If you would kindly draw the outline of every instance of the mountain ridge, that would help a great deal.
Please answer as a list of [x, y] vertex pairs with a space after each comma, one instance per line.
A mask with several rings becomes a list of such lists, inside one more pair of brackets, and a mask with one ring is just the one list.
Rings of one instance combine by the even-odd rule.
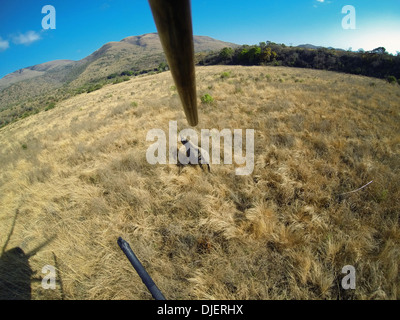
[[[79, 60], [55, 60], [17, 70], [0, 79], [0, 127], [19, 119], [52, 107], [56, 103], [73, 95], [98, 89], [106, 83], [123, 81], [127, 75], [139, 74], [158, 70], [159, 66], [167, 62], [157, 33], [150, 33], [137, 36], [131, 36], [118, 41], [113, 41], [106, 43], [89, 55]], [[225, 47], [239, 47], [239, 45], [214, 39], [206, 36], [194, 36], [195, 55], [206, 53], [210, 51], [218, 51]]]
[[[15, 83], [44, 75], [48, 71], [58, 71], [64, 67], [76, 67], [86, 63], [90, 63], [100, 58], [101, 58], [111, 50], [119, 50], [140, 49], [141, 53], [153, 51], [152, 53], [162, 53], [163, 50], [157, 33], [142, 34], [144, 35], [126, 37], [119, 41], [114, 41], [108, 42], [89, 55], [77, 61], [73, 60], [59, 59], [19, 69], [6, 75], [0, 79], [0, 90], [4, 89]], [[225, 46], [235, 47], [240, 45], [222, 41], [205, 36], [194, 36], [194, 40], [195, 52], [210, 51], [221, 49]]]

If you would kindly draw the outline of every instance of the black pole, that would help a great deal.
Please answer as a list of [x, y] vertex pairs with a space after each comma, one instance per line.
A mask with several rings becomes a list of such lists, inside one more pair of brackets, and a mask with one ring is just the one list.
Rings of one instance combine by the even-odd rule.
[[150, 6], [160, 39], [165, 54], [178, 92], [181, 99], [186, 117], [189, 125], [194, 126], [198, 125], [198, 118], [194, 55], [193, 31], [190, 0], [149, 0]]
[[164, 296], [154, 282], [141, 263], [132, 250], [130, 246], [126, 241], [119, 237], [117, 242], [121, 249], [125, 254], [139, 275], [143, 282], [151, 293], [155, 300], [166, 300]]

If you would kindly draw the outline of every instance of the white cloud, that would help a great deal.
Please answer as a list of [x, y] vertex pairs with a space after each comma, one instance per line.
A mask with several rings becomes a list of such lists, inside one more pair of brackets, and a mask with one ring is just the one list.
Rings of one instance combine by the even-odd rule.
[[[327, 4], [331, 3], [331, 1], [321, 0], [316, 0], [317, 2], [322, 4], [323, 3], [329, 3]], [[313, 5], [314, 8], [318, 8], [318, 6], [316, 3], [314, 4]]]
[[21, 33], [16, 36], [13, 36], [13, 43], [16, 44], [20, 44], [29, 45], [34, 42], [41, 39], [40, 35], [34, 31], [29, 31], [24, 34], [21, 34]]
[[5, 40], [3, 40], [0, 36], [0, 51], [3, 51], [9, 48], [9, 41]]

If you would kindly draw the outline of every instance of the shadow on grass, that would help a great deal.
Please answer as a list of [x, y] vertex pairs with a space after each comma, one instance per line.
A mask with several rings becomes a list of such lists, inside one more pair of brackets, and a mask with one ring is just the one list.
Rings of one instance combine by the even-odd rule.
[[0, 300], [31, 300], [31, 277], [33, 272], [29, 264], [29, 255], [25, 254], [21, 248], [17, 247], [4, 252], [0, 258]]
[[29, 259], [52, 241], [54, 240], [55, 236], [52, 237], [41, 244], [31, 251], [26, 254], [19, 246], [6, 251], [5, 250], [12, 235], [14, 230], [16, 221], [19, 212], [17, 209], [16, 212], [11, 229], [1, 252], [0, 261], [0, 300], [31, 300], [31, 284], [33, 272], [29, 263]]

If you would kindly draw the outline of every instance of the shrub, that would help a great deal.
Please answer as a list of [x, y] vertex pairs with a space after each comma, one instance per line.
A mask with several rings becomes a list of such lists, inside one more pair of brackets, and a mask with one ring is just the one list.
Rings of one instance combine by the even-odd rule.
[[87, 94], [88, 93], [101, 89], [103, 86], [103, 85], [99, 83], [99, 84], [94, 85], [90, 86], [87, 90]]
[[396, 83], [397, 81], [397, 79], [393, 76], [388, 76], [387, 79], [388, 82], [391, 83]]
[[75, 94], [81, 94], [87, 91], [88, 90], [83, 87], [79, 87], [81, 88], [77, 88], [75, 91]]
[[161, 72], [169, 70], [169, 67], [167, 63], [165, 62], [161, 62], [158, 67], [158, 71]]
[[51, 109], [55, 108], [55, 103], [53, 102], [51, 103], [50, 103], [46, 106], [45, 111], [47, 111]]
[[214, 100], [212, 96], [208, 94], [206, 94], [201, 97], [201, 102], [205, 104], [209, 104], [213, 102]]
[[110, 74], [107, 78], [108, 79], [112, 79], [117, 77], [119, 75], [116, 73], [112, 73], [114, 74]]
[[125, 81], [129, 81], [130, 80], [129, 76], [124, 76], [122, 77], [116, 78], [113, 82], [113, 84], [117, 84]]
[[223, 72], [220, 77], [221, 77], [221, 79], [229, 78], [230, 76], [230, 72]]
[[130, 76], [134, 75], [134, 72], [129, 70], [125, 71], [124, 71], [119, 75], [124, 76]]

